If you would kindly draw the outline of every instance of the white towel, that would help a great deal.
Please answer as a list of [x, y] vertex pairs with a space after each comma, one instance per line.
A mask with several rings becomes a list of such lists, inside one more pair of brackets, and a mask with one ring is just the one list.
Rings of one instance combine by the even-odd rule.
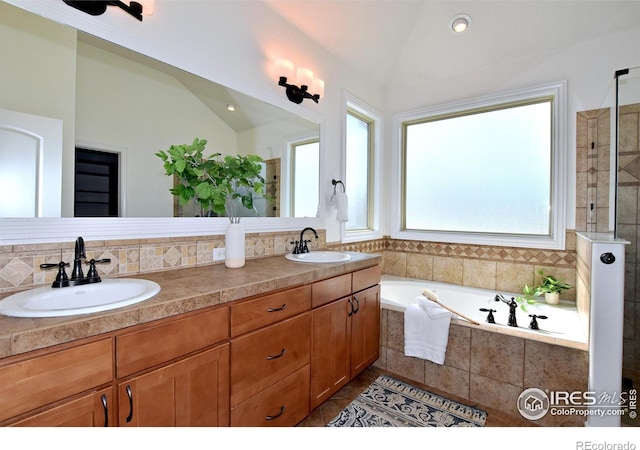
[[432, 361], [438, 364], [443, 364], [445, 357], [448, 340], [451, 313], [436, 303], [427, 299], [423, 296], [418, 296], [415, 303], [406, 308], [404, 315], [405, 355], [416, 357]]
[[342, 192], [334, 192], [331, 198], [330, 203], [335, 207], [337, 211], [336, 220], [342, 222], [348, 221], [348, 199], [346, 193]]

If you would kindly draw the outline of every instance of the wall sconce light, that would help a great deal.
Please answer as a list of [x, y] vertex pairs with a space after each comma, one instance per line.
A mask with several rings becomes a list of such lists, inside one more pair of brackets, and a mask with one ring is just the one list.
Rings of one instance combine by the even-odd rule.
[[[286, 94], [288, 99], [292, 102], [299, 104], [305, 99], [310, 99], [317, 103], [324, 94], [324, 81], [313, 76], [313, 72], [309, 69], [300, 67], [296, 70], [294, 64], [288, 60], [281, 59], [275, 62], [275, 69], [276, 73], [279, 77], [278, 85], [286, 88]], [[294, 78], [293, 73], [297, 74], [294, 81], [298, 84], [287, 83]], [[315, 94], [309, 92], [310, 87]]]
[[[143, 21], [143, 2], [133, 1], [127, 4], [119, 0], [62, 0], [68, 5], [90, 15], [96, 16], [104, 14], [108, 6], [117, 6], [140, 21]], [[145, 15], [150, 15], [153, 11], [153, 5], [147, 1], [146, 4], [147, 8], [144, 12]]]

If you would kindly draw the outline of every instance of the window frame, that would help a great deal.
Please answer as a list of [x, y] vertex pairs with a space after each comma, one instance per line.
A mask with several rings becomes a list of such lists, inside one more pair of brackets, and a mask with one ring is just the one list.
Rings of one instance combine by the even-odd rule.
[[368, 163], [369, 167], [369, 192], [368, 196], [369, 210], [369, 228], [363, 229], [346, 230], [346, 223], [340, 223], [341, 233], [341, 243], [347, 243], [378, 239], [383, 238], [380, 226], [380, 212], [381, 185], [374, 180], [381, 180], [381, 165], [380, 160], [381, 156], [382, 130], [383, 126], [382, 115], [378, 110], [345, 91], [343, 95], [342, 128], [342, 156], [341, 179], [347, 184], [349, 183], [346, 169], [347, 133], [347, 115], [351, 114], [369, 123], [373, 131], [370, 135], [370, 143]]
[[[290, 187], [289, 195], [287, 196], [289, 204], [287, 206], [288, 213], [294, 217], [298, 216], [295, 210], [296, 197], [296, 171], [295, 170], [298, 148], [304, 146], [312, 144], [318, 144], [318, 153], [320, 153], [320, 139], [318, 135], [304, 139], [290, 141], [288, 145], [289, 158], [288, 171], [288, 178], [290, 181]], [[318, 192], [318, 198], [316, 201], [316, 214], [313, 215], [317, 215], [319, 199], [319, 190]], [[319, 177], [319, 160], [318, 162], [318, 179]], [[297, 174], [299, 177], [302, 174]], [[306, 216], [309, 217], [314, 217], [312, 216]]]
[[[566, 140], [566, 80], [544, 85], [496, 94], [463, 101], [396, 114], [393, 120], [394, 142], [393, 169], [392, 198], [396, 200], [392, 206], [392, 224], [391, 237], [397, 239], [470, 244], [551, 249], [564, 249], [566, 230], [566, 174], [568, 146]], [[404, 126], [408, 124], [427, 120], [433, 117], [452, 115], [458, 116], [484, 109], [493, 109], [502, 105], [514, 105], [552, 97], [552, 117], [551, 138], [552, 146], [551, 169], [551, 199], [550, 230], [548, 235], [503, 234], [478, 232], [458, 232], [415, 230], [404, 229], [404, 196], [405, 182], [404, 177], [405, 157]]]
[[[317, 141], [319, 144], [319, 153], [321, 159], [322, 151], [322, 140], [320, 134], [315, 132], [305, 132], [286, 136], [283, 140], [282, 144], [284, 152], [281, 158], [280, 201], [280, 211], [281, 217], [292, 217], [294, 181], [291, 176], [294, 169], [294, 147], [299, 145], [311, 143]], [[319, 169], [319, 180], [322, 175], [321, 161], [318, 161]], [[320, 200], [320, 191], [319, 189], [316, 205], [318, 210]]]

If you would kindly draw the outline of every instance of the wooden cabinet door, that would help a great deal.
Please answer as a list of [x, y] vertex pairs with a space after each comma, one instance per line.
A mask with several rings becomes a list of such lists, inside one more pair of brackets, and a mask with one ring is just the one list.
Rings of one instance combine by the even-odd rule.
[[114, 426], [114, 407], [113, 388], [110, 387], [106, 389], [88, 394], [79, 398], [65, 403], [20, 421], [14, 423], [10, 426], [21, 427], [99, 427]]
[[313, 410], [350, 381], [350, 341], [352, 304], [349, 297], [344, 298], [314, 309], [312, 313], [311, 391], [310, 408]]
[[377, 285], [353, 295], [354, 313], [351, 317], [351, 379], [359, 373], [379, 358], [380, 339], [380, 287]]
[[118, 398], [119, 402], [119, 426], [161, 426], [165, 427], [174, 426], [184, 427], [191, 426], [229, 426], [229, 344], [225, 343], [219, 346], [134, 378], [119, 384]]

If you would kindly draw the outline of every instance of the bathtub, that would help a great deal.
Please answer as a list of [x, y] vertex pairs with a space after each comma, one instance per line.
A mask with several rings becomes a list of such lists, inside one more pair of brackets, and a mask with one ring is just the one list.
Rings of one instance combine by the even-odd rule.
[[[495, 300], [496, 293], [500, 293], [508, 300], [518, 295], [513, 293], [502, 292], [388, 275], [381, 275], [381, 308], [402, 312], [412, 303], [425, 287], [436, 293], [441, 303], [479, 322], [483, 329], [551, 343], [557, 343], [571, 347], [586, 349], [587, 341], [585, 330], [574, 303], [562, 301], [559, 305], [547, 305], [542, 298], [536, 298], [536, 304], [526, 306], [526, 312], [519, 307], [516, 312], [518, 328], [508, 326], [509, 308], [505, 303]], [[530, 314], [545, 315], [548, 319], [538, 319], [539, 330], [530, 329]], [[478, 310], [481, 308], [497, 310], [493, 313], [496, 324], [486, 323], [487, 313]], [[451, 320], [464, 325], [477, 326], [453, 314]]]

